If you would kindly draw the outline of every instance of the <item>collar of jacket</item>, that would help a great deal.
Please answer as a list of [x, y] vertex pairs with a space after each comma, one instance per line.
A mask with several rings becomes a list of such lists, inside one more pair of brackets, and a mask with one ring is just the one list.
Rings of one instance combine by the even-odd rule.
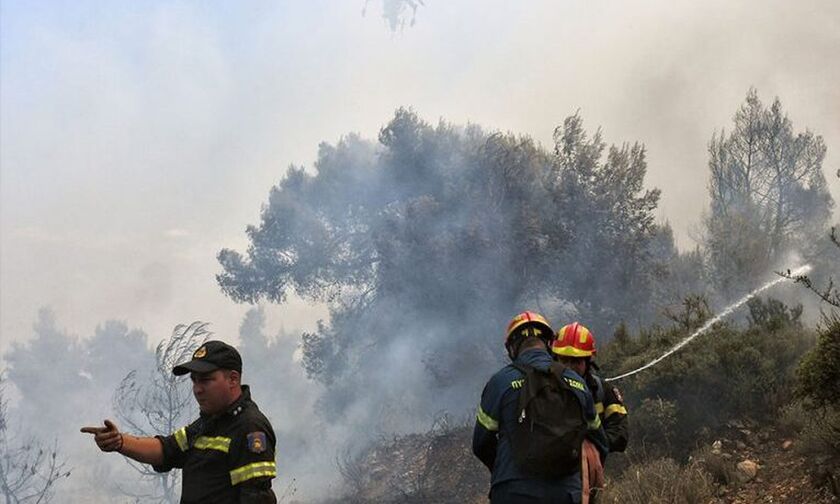
[[525, 364], [535, 368], [544, 369], [548, 368], [552, 362], [552, 358], [547, 350], [539, 348], [531, 348], [533, 349], [528, 349], [520, 353], [517, 357], [514, 362], [518, 364]]
[[241, 390], [242, 392], [239, 398], [226, 408], [224, 412], [213, 415], [207, 415], [201, 412], [200, 417], [206, 421], [215, 421], [221, 418], [233, 415], [236, 416], [243, 411], [246, 404], [251, 401], [250, 393], [250, 389], [248, 385], [241, 385]]
[[241, 396], [228, 407], [224, 414], [227, 415], [235, 415], [242, 411], [244, 405], [248, 402], [250, 402], [250, 389], [248, 385], [241, 385]]

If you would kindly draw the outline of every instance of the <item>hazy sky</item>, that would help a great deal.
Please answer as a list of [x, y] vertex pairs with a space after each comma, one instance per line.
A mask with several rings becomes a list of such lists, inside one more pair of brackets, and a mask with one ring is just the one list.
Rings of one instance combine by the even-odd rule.
[[[363, 17], [364, 0], [300, 0], [292, 2], [49, 2], [0, 0], [0, 347], [29, 338], [38, 307], [53, 306], [61, 325], [79, 336], [91, 335], [96, 324], [112, 317], [145, 329], [156, 342], [177, 323], [199, 319], [210, 321], [219, 336], [233, 339], [246, 308], [223, 297], [215, 283], [216, 253], [223, 247], [244, 248], [246, 225], [257, 222], [261, 206], [290, 163], [310, 165], [320, 141], [333, 142], [350, 131], [373, 139], [398, 106], [410, 106], [429, 121], [476, 122], [487, 128], [526, 133], [549, 146], [553, 128], [578, 109], [590, 131], [600, 126], [608, 143], [643, 141], [649, 152], [648, 184], [664, 190], [657, 216], [672, 223], [682, 247], [691, 247], [706, 200], [706, 144], [714, 131], [726, 126], [752, 84], [766, 103], [778, 94], [798, 129], [807, 127], [823, 136], [830, 150], [824, 166], [834, 198], [840, 200], [840, 183], [834, 175], [840, 163], [840, 1], [743, 1], [520, 0], [428, 0], [417, 11], [415, 26], [393, 33], [382, 16], [383, 1], [371, 0]], [[273, 325], [292, 329], [310, 327], [324, 311], [297, 303], [269, 310]]]

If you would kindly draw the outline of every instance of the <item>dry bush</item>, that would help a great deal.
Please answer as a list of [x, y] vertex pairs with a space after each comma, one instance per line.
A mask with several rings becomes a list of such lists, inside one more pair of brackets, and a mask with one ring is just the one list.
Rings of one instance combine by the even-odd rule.
[[808, 422], [808, 414], [802, 401], [796, 400], [781, 408], [777, 423], [777, 427], [782, 435], [790, 437], [798, 435], [805, 427]]
[[335, 502], [358, 504], [442, 504], [472, 502], [483, 499], [487, 492], [490, 476], [471, 452], [472, 421], [454, 422], [442, 417], [425, 433], [396, 436], [392, 439], [385, 439], [354, 456], [347, 452], [338, 461], [339, 469], [347, 485], [347, 494]]
[[736, 467], [732, 460], [728, 460], [718, 453], [714, 453], [710, 447], [705, 447], [694, 453], [691, 460], [695, 462], [711, 476], [714, 483], [725, 486], [737, 486], [739, 483]]
[[798, 452], [812, 461], [810, 474], [815, 485], [828, 488], [836, 497], [840, 498], [840, 408], [828, 405], [824, 406], [817, 406], [807, 399], [794, 401], [783, 409], [778, 424], [781, 432], [786, 436], [795, 437]]
[[670, 504], [674, 503], [693, 504], [706, 504], [713, 497], [715, 489], [712, 476], [704, 470], [699, 463], [693, 462], [683, 468], [671, 459], [664, 458], [630, 467], [618, 480], [609, 482], [599, 501], [606, 504]]

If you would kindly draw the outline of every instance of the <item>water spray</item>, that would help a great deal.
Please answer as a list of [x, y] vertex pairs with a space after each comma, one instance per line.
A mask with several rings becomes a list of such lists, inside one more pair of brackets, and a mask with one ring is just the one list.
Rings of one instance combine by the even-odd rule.
[[[673, 347], [663, 354], [645, 365], [626, 373], [613, 377], [604, 379], [606, 382], [622, 379], [642, 371], [655, 365], [674, 353], [686, 345], [699, 335], [704, 333], [720, 320], [728, 316], [746, 303], [755, 296], [766, 290], [787, 279], [786, 277], [781, 277], [767, 283], [749, 293], [739, 300], [729, 306], [722, 312], [707, 322], [693, 333], [688, 336], [679, 342]], [[807, 274], [813, 267], [807, 264], [789, 272], [790, 276], [794, 277]]]

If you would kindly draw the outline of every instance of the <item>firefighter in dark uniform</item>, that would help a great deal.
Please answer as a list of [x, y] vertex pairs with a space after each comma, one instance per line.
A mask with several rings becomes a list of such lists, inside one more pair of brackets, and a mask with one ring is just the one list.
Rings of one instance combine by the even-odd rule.
[[557, 331], [557, 336], [552, 345], [552, 350], [556, 358], [567, 357], [584, 359], [586, 366], [586, 370], [583, 376], [594, 397], [596, 411], [601, 419], [609, 445], [609, 452], [624, 452], [628, 442], [628, 427], [627, 410], [623, 402], [623, 398], [618, 388], [609, 386], [597, 374], [598, 368], [593, 359], [597, 352], [594, 336], [587, 328], [578, 322], [574, 322], [563, 327]]
[[82, 432], [94, 434], [96, 443], [102, 451], [114, 451], [140, 462], [150, 464], [160, 473], [179, 467], [183, 472], [181, 504], [276, 504], [276, 498], [271, 487], [271, 480], [276, 476], [275, 451], [275, 435], [270, 423], [251, 399], [249, 387], [240, 383], [242, 368], [241, 357], [235, 348], [221, 341], [208, 341], [195, 351], [191, 361], [175, 366], [172, 372], [176, 375], [190, 374], [193, 382], [193, 392], [200, 409], [200, 417], [192, 423], [167, 436], [137, 437], [120, 432], [111, 421], [105, 420], [104, 427], [83, 427]]
[[622, 452], [626, 448], [628, 435], [627, 411], [623, 404], [620, 393], [617, 388], [607, 388], [603, 380], [595, 374], [597, 368], [593, 361], [596, 352], [594, 336], [587, 328], [576, 322], [564, 326], [557, 332], [551, 346], [555, 359], [572, 368], [582, 376], [594, 398], [596, 411], [605, 434], [608, 451], [596, 450], [584, 443], [584, 469], [582, 473], [583, 484], [582, 502], [592, 504], [597, 498], [598, 494], [604, 485], [604, 467], [607, 452]]
[[[495, 374], [486, 385], [482, 394], [473, 433], [472, 450], [491, 472], [490, 504], [516, 504], [523, 503], [546, 504], [576, 504], [581, 502], [581, 473], [549, 479], [539, 477], [526, 473], [516, 465], [510, 440], [512, 431], [517, 422], [517, 407], [524, 376], [514, 365], [508, 365]], [[547, 347], [553, 336], [553, 332], [547, 320], [539, 314], [529, 311], [517, 315], [508, 326], [505, 346], [512, 361], [544, 370], [551, 365], [552, 359]], [[593, 399], [581, 376], [567, 368], [562, 375], [571, 386], [579, 401], [589, 429], [587, 435], [602, 451], [606, 453], [606, 440], [595, 410]]]
[[584, 377], [595, 397], [595, 403], [596, 411], [602, 419], [602, 423], [607, 437], [610, 452], [624, 452], [628, 442], [628, 427], [627, 410], [623, 402], [623, 398], [618, 388], [607, 385], [597, 373], [597, 367], [593, 362]]

